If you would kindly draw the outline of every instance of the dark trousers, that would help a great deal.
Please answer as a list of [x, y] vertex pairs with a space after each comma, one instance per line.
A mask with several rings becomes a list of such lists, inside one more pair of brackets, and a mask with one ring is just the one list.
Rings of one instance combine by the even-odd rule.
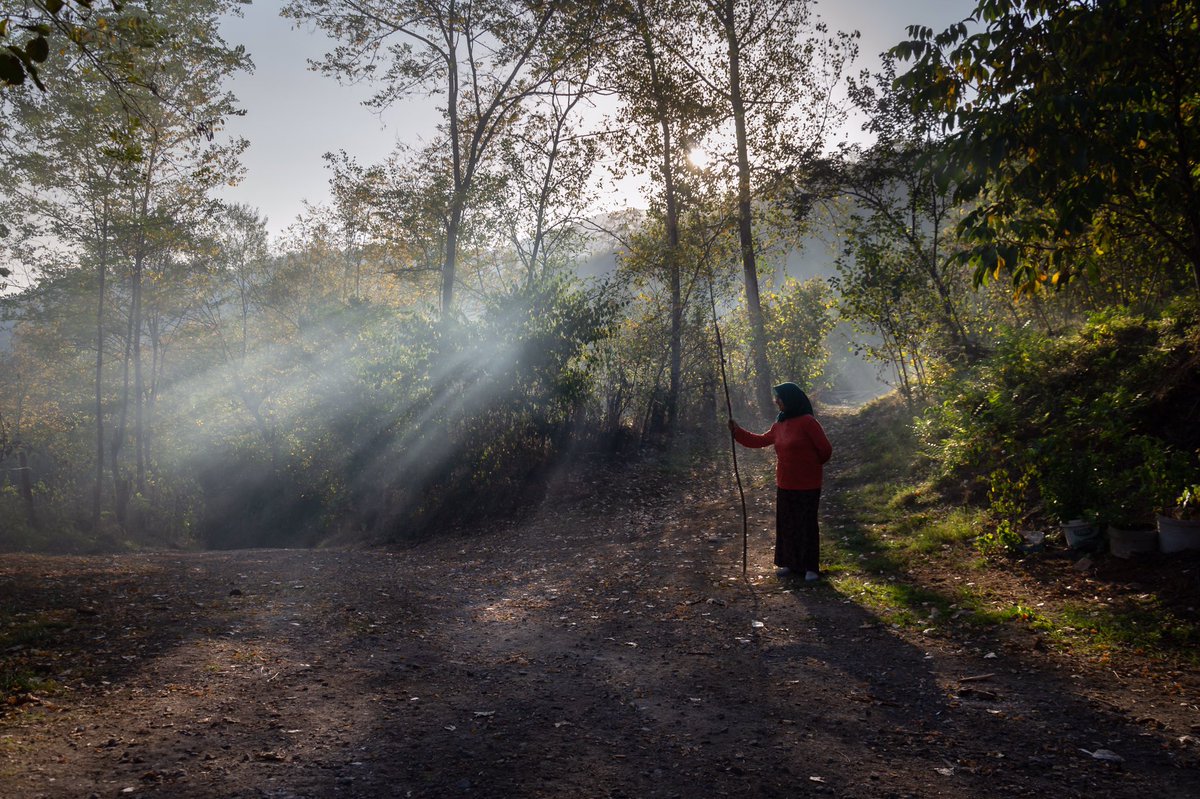
[[819, 537], [818, 510], [821, 490], [792, 490], [777, 488], [776, 544], [774, 561], [776, 566], [789, 568], [794, 571], [819, 572]]

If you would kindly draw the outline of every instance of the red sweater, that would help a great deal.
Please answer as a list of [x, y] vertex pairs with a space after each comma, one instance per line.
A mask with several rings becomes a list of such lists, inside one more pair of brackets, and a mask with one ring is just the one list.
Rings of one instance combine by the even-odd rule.
[[777, 487], [790, 490], [812, 490], [822, 487], [822, 465], [831, 458], [832, 448], [821, 426], [813, 416], [808, 414], [776, 422], [764, 435], [755, 434], [738, 427], [733, 431], [736, 441], [746, 447], [759, 448], [774, 445], [777, 453]]

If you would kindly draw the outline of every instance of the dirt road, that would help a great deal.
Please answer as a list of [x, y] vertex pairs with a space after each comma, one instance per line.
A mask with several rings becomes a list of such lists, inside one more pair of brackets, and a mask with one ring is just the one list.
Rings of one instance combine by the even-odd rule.
[[[750, 576], [741, 578], [740, 522], [727, 489], [705, 476], [643, 472], [565, 483], [539, 516], [518, 526], [398, 551], [255, 551], [78, 558], [0, 556], [0, 600], [9, 648], [0, 654], [8, 671], [29, 676], [0, 721], [0, 796], [9, 797], [474, 797], [965, 797], [1041, 795], [1059, 797], [1192, 797], [1200, 795], [1195, 675], [1171, 691], [1157, 681], [1074, 663], [1016, 640], [961, 639], [888, 626], [829, 583], [810, 585], [777, 579], [770, 566], [770, 492], [754, 491]], [[826, 532], [835, 536], [839, 507], [831, 494]]]

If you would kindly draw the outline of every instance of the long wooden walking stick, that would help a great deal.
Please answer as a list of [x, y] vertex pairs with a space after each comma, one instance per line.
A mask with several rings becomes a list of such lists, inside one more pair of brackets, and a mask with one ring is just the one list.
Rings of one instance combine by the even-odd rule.
[[[743, 549], [742, 554], [743, 576], [747, 575], [748, 561], [748, 516], [745, 495], [738, 464], [736, 441], [731, 427], [730, 437], [733, 467], [740, 499], [743, 523], [742, 528]], [[713, 283], [710, 278], [709, 285], [709, 290], [713, 324], [720, 362], [720, 368], [728, 418], [732, 422], [732, 408], [726, 370], [726, 362], [716, 308]]]

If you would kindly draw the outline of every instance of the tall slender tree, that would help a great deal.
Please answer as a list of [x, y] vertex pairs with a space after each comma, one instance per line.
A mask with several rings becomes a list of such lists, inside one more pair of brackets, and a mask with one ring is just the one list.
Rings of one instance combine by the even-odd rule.
[[680, 173], [685, 167], [689, 151], [713, 125], [713, 110], [705, 105], [703, 94], [674, 58], [667, 44], [668, 32], [676, 24], [684, 7], [672, 0], [631, 0], [618, 4], [623, 35], [610, 55], [606, 81], [622, 99], [616, 143], [627, 164], [652, 174], [662, 240], [657, 249], [662, 274], [669, 291], [668, 384], [665, 400], [666, 429], [673, 434], [677, 422], [682, 373], [684, 300], [682, 274]]
[[[852, 267], [842, 269], [843, 294], [853, 294], [859, 277], [868, 283], [877, 279], [884, 263], [908, 275], [893, 274], [897, 281], [922, 288], [918, 294], [907, 299], [925, 310], [914, 323], [933, 330], [913, 331], [935, 351], [929, 354], [954, 362], [975, 360], [982, 354], [979, 333], [962, 297], [968, 291], [952, 230], [963, 209], [952, 198], [953, 186], [933, 167], [941, 147], [939, 120], [926, 110], [916, 112], [892, 89], [895, 79], [894, 59], [885, 57], [882, 72], [850, 81], [850, 96], [867, 119], [863, 129], [875, 138], [870, 147], [854, 145], [844, 148], [834, 160], [837, 166], [825, 174], [833, 176], [833, 186], [816, 188], [814, 180], [804, 187], [819, 194], [845, 194], [854, 205], [846, 225], [848, 250], [859, 249], [862, 257], [873, 262], [871, 275]], [[886, 303], [877, 307], [888, 314]], [[899, 301], [894, 310], [902, 313]]]
[[830, 32], [814, 13], [811, 0], [691, 0], [688, 16], [696, 25], [675, 25], [666, 40], [672, 54], [685, 66], [692, 78], [709, 91], [725, 122], [724, 130], [705, 144], [722, 163], [732, 168], [737, 224], [758, 402], [766, 410], [772, 408], [771, 376], [759, 288], [760, 275], [755, 240], [755, 210], [777, 193], [781, 177], [822, 151], [845, 114], [836, 101], [836, 87], [847, 65], [857, 54], [857, 33]]
[[[147, 384], [142, 368], [141, 345], [145, 331], [142, 313], [143, 277], [148, 264], [171, 249], [181, 227], [198, 223], [212, 188], [236, 179], [243, 141], [215, 141], [223, 120], [237, 112], [234, 98], [220, 87], [225, 77], [250, 65], [243, 49], [226, 45], [217, 32], [219, 18], [236, 7], [234, 0], [155, 3], [157, 34], [148, 40], [132, 40], [120, 55], [126, 72], [139, 76], [136, 82], [117, 86], [107, 75], [64, 61], [53, 62], [38, 73], [47, 91], [12, 95], [8, 120], [21, 131], [20, 146], [6, 146], [0, 176], [13, 199], [8, 207], [21, 216], [23, 234], [35, 238], [51, 231], [84, 262], [94, 263], [97, 274], [96, 367], [97, 482], [102, 476], [103, 460], [107, 455], [115, 484], [119, 519], [133, 488], [145, 489], [148, 441], [144, 415]], [[123, 338], [122, 376], [117, 415], [107, 450], [104, 443], [104, 351], [110, 336]], [[133, 423], [133, 477], [123, 476], [122, 453], [130, 435], [130, 415]], [[126, 311], [123, 335], [105, 319], [114, 309], [115, 299]], [[145, 11], [135, 3], [118, 12], [143, 18]], [[93, 522], [99, 522], [99, 487], [93, 495]], [[123, 276], [124, 285], [114, 285], [109, 276]]]
[[580, 129], [581, 111], [590, 106], [595, 92], [589, 85], [590, 64], [586, 64], [574, 79], [561, 81], [534, 106], [504, 143], [501, 172], [504, 189], [502, 218], [506, 221], [506, 234], [527, 288], [544, 281], [561, 268], [582, 244], [580, 221], [595, 194], [590, 185], [600, 154], [598, 137]]
[[448, 149], [449, 193], [447, 198], [444, 250], [441, 261], [440, 300], [443, 319], [453, 312], [458, 273], [459, 246], [464, 220], [472, 205], [478, 179], [499, 140], [520, 115], [523, 105], [557, 78], [577, 56], [595, 46], [594, 27], [600, 15], [600, 5], [551, 0], [292, 0], [283, 12], [295, 20], [313, 22], [339, 43], [318, 65], [323, 72], [348, 81], [371, 80], [379, 87], [369, 104], [380, 109], [411, 95], [440, 96], [443, 130]]

